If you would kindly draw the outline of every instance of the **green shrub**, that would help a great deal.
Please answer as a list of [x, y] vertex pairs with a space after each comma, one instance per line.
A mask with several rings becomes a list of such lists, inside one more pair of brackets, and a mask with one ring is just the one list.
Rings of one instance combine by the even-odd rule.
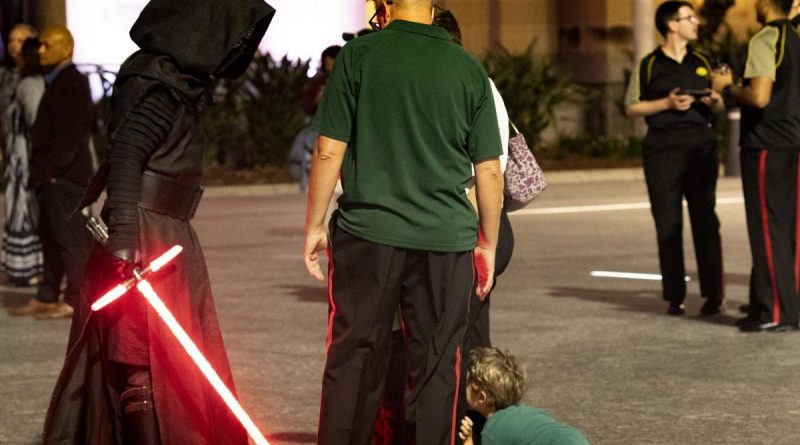
[[206, 113], [204, 118], [207, 140], [206, 156], [208, 161], [239, 169], [268, 164], [283, 167], [288, 164], [288, 155], [294, 137], [305, 124], [305, 115], [299, 103], [303, 91], [308, 81], [309, 61], [291, 61], [284, 57], [277, 61], [268, 55], [257, 55], [244, 76], [239, 79], [219, 82], [215, 92], [215, 104]]
[[556, 159], [564, 159], [571, 155], [575, 155], [593, 158], [600, 158], [612, 160], [623, 160], [636, 159], [641, 156], [641, 139], [636, 137], [617, 137], [605, 135], [594, 136], [583, 134], [572, 136], [562, 136], [554, 147], [544, 149], [550, 151]]
[[569, 76], [559, 70], [553, 62], [534, 53], [534, 43], [521, 53], [513, 54], [502, 47], [492, 51], [485, 57], [484, 64], [489, 75], [493, 80], [503, 98], [511, 120], [525, 136], [531, 146], [536, 145], [541, 141], [541, 133], [551, 125], [557, 127], [555, 116], [556, 107], [566, 103], [585, 104], [593, 95], [590, 91], [571, 82]]

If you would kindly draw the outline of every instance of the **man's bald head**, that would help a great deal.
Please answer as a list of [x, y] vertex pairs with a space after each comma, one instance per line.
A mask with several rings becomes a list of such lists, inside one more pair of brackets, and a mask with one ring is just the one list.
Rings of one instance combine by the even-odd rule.
[[433, 17], [433, 9], [437, 0], [366, 0], [374, 2], [378, 17], [377, 17], [381, 27], [383, 27], [394, 19], [400, 19], [427, 24], [431, 24]]
[[71, 62], [74, 48], [74, 40], [72, 35], [68, 29], [62, 26], [52, 26], [47, 28], [42, 32], [40, 37], [41, 43], [40, 50], [41, 64], [45, 67], [56, 67]]
[[423, 8], [429, 11], [434, 5], [434, 0], [394, 0], [395, 7], [399, 9], [410, 8]]
[[387, 3], [391, 4], [394, 7], [400, 9], [412, 7], [416, 7], [428, 9], [432, 8], [435, 4], [435, 0], [371, 0], [367, 0], [375, 2], [376, 8], [381, 6], [382, 4]]

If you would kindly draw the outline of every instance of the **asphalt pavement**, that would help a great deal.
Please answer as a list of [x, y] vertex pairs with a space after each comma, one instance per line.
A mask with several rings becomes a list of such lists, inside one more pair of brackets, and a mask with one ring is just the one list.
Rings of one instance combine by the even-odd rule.
[[[799, 442], [800, 334], [741, 334], [733, 326], [738, 305], [746, 301], [750, 261], [739, 179], [726, 177], [719, 184], [718, 213], [722, 226], [727, 298], [725, 314], [707, 318], [697, 316], [701, 305], [688, 221], [684, 231], [689, 293], [686, 317], [667, 317], [658, 281], [594, 277], [592, 271], [658, 274], [655, 234], [640, 169], [626, 169], [603, 172], [559, 172], [549, 175], [551, 185], [531, 206], [510, 216], [516, 237], [515, 256], [492, 296], [492, 339], [495, 345], [512, 350], [527, 367], [531, 379], [525, 401], [582, 430], [593, 445], [642, 444], [795, 444]], [[291, 185], [209, 188], [194, 223], [204, 248], [222, 329], [242, 404], [273, 444], [313, 444], [316, 429], [327, 320], [326, 286], [306, 275], [301, 259], [305, 200]], [[51, 391], [63, 360], [70, 321], [44, 321], [10, 317], [0, 310], [0, 444], [36, 444]], [[22, 304], [32, 295], [29, 289], [0, 287], [3, 309]]]

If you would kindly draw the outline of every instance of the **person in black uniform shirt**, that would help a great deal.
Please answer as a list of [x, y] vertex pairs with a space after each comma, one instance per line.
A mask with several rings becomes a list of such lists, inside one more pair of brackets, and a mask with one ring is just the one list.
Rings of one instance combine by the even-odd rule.
[[[123, 63], [115, 83], [109, 127], [108, 159], [91, 182], [83, 203], [94, 201], [105, 185], [108, 195], [101, 215], [108, 222], [109, 236], [106, 248], [98, 246], [92, 253], [81, 294], [85, 302], [75, 314], [68, 354], [45, 421], [44, 444], [248, 444], [246, 432], [187, 355], [166, 326], [141, 297], [130, 293], [95, 314], [88, 314], [88, 306], [117, 283], [131, 277], [134, 267], [145, 265], [174, 245], [184, 246], [184, 252], [151, 280], [153, 287], [229, 388], [233, 389], [231, 371], [219, 329], [206, 267], [196, 234], [190, 223], [202, 193], [203, 155], [201, 111], [210, 101], [212, 78], [238, 78], [249, 65], [275, 11], [261, 0], [150, 0], [129, 33], [140, 49]], [[210, 23], [218, 25], [212, 32], [203, 27]]]
[[656, 11], [656, 25], [666, 42], [643, 59], [637, 69], [633, 71], [626, 96], [626, 113], [630, 116], [644, 116], [649, 128], [643, 143], [644, 170], [657, 234], [659, 257], [662, 279], [663, 298], [669, 302], [668, 314], [683, 315], [686, 291], [682, 233], [683, 227], [682, 198], [687, 200], [696, 255], [701, 294], [706, 300], [701, 310], [702, 315], [719, 314], [724, 295], [721, 242], [718, 219], [715, 212], [718, 159], [716, 137], [711, 125], [712, 111], [720, 111], [725, 107], [719, 94], [710, 89], [709, 75], [712, 70], [707, 58], [689, 44], [697, 38], [698, 20], [691, 3], [683, 1], [666, 1]]
[[742, 180], [752, 259], [748, 315], [738, 323], [741, 330], [745, 332], [798, 330], [798, 280], [796, 238], [798, 231], [797, 204], [798, 194], [798, 152], [800, 145], [800, 37], [788, 17], [793, 5], [793, 0], [757, 0], [756, 5], [759, 20], [765, 26], [751, 38], [742, 85], [735, 84], [730, 73], [713, 75], [713, 88], [742, 106], [741, 141]]

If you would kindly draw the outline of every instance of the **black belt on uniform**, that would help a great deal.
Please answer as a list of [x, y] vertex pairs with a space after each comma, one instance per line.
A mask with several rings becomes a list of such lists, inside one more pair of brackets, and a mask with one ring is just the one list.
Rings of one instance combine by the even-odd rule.
[[188, 221], [193, 218], [202, 196], [203, 190], [202, 186], [189, 185], [171, 177], [148, 170], [145, 170], [142, 175], [140, 200], [138, 204], [140, 208], [163, 214], [174, 218]]

